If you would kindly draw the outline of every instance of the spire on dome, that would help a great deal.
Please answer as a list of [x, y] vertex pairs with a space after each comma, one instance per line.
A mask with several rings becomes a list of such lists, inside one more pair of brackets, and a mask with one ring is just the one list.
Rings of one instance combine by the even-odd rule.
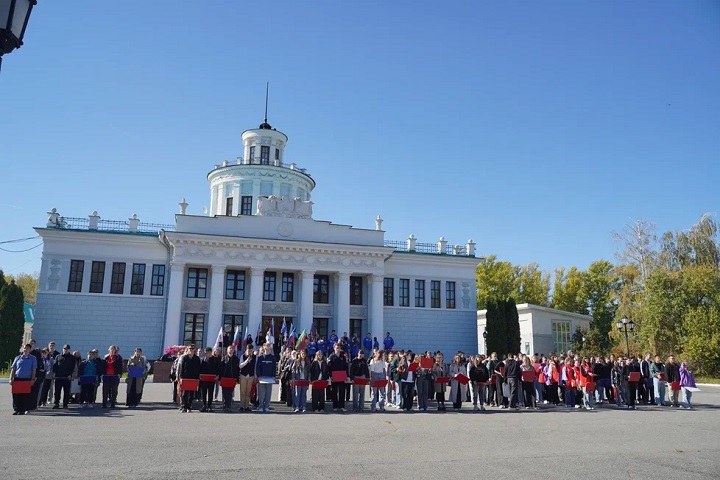
[[271, 125], [267, 122], [268, 98], [269, 90], [269, 80], [266, 84], [266, 91], [265, 108], [265, 112], [264, 121], [259, 127], [259, 129], [266, 129], [270, 130], [272, 129]]

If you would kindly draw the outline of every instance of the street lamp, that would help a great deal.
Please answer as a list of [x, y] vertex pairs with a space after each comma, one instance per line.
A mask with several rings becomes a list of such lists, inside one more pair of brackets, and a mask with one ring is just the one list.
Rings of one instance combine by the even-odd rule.
[[482, 335], [483, 336], [484, 344], [485, 354], [487, 357], [488, 352], [487, 351], [487, 329], [485, 328]]
[[585, 336], [583, 334], [582, 339], [582, 346], [583, 354], [585, 354], [585, 350], [586, 340], [587, 340]]
[[629, 358], [629, 340], [628, 329], [631, 333], [634, 328], [634, 322], [631, 320], [629, 320], [624, 316], [621, 320], [616, 323], [616, 326], [620, 332], [624, 332], [626, 340], [626, 353]]
[[0, 68], [2, 61], [2, 56], [13, 51], [23, 45], [23, 38], [32, 9], [37, 4], [37, 0], [0, 0]]

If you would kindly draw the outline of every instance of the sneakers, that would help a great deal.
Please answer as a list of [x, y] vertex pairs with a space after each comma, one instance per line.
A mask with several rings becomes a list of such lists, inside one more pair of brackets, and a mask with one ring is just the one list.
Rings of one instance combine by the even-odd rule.
[[297, 408], [295, 408], [294, 411], [294, 413], [298, 413], [301, 411]]

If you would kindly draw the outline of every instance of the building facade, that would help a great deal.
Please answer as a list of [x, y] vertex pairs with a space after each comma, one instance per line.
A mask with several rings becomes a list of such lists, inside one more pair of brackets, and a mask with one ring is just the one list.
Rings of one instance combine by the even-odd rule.
[[[542, 354], [566, 352], [572, 348], [572, 337], [578, 327], [588, 331], [592, 316], [573, 313], [525, 303], [517, 305], [521, 337], [520, 352], [512, 352], [530, 355], [537, 353]], [[486, 316], [487, 310], [479, 310], [477, 313], [478, 351], [486, 352], [483, 335], [486, 325]], [[501, 356], [511, 352], [496, 352]]]
[[134, 215], [126, 221], [103, 221], [95, 211], [88, 218], [68, 218], [51, 209], [46, 226], [36, 229], [44, 241], [34, 334], [40, 344], [52, 339], [82, 350], [116, 344], [126, 353], [138, 346], [151, 358], [159, 356], [165, 346], [193, 342], [199, 345], [213, 345], [221, 328], [227, 344], [237, 327], [255, 337], [274, 326], [277, 339], [284, 321], [298, 332], [315, 330], [326, 338], [332, 330], [363, 338], [368, 331], [381, 342], [389, 330], [398, 348], [477, 351], [476, 331], [475, 244], [449, 245], [442, 236], [437, 243], [422, 244], [412, 235], [400, 242], [386, 241], [379, 215], [375, 221], [375, 229], [364, 229], [313, 219], [311, 195], [316, 183], [306, 170], [284, 160], [287, 136], [264, 123], [242, 134], [244, 157], [215, 166], [207, 177], [210, 189], [210, 208], [207, 216], [188, 215], [184, 199], [172, 225], [144, 224]]

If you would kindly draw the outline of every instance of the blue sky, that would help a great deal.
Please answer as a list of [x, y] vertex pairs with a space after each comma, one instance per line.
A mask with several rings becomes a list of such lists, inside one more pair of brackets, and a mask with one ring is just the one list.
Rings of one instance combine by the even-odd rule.
[[[616, 247], [610, 235], [632, 219], [644, 218], [656, 223], [659, 232], [688, 228], [706, 212], [717, 212], [720, 198], [720, 3], [713, 1], [502, 2], [498, 1], [277, 1], [257, 2], [166, 0], [139, 3], [81, 0], [67, 2], [41, 0], [33, 12], [22, 49], [5, 57], [0, 78], [0, 241], [34, 236], [33, 226], [43, 226], [51, 206], [66, 216], [85, 216], [97, 209], [102, 218], [123, 220], [136, 212], [144, 222], [172, 223], [182, 196], [191, 204], [187, 212], [199, 215], [210, 200], [205, 176], [216, 163], [242, 155], [241, 131], [259, 126], [263, 117], [265, 81], [270, 81], [269, 123], [289, 136], [285, 160], [305, 168], [316, 179], [314, 218], [373, 229], [375, 215], [382, 215], [387, 239], [402, 240], [412, 233], [422, 242], [435, 242], [443, 234], [451, 244], [475, 239], [479, 256], [492, 254], [515, 263], [538, 262], [543, 270], [575, 265], [584, 268], [599, 257], [612, 260]], [[12, 274], [39, 270], [41, 247], [25, 253], [0, 252], [0, 268]], [[39, 244], [34, 240], [0, 247], [19, 251]]]

